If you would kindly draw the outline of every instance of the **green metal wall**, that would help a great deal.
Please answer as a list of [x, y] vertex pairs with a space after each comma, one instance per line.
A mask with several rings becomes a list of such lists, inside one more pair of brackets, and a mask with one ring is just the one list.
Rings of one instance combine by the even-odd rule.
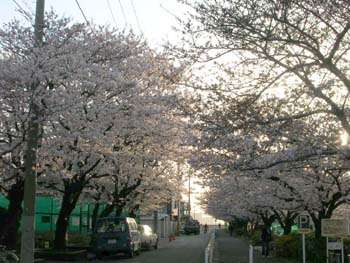
[[[54, 232], [56, 228], [56, 223], [61, 205], [61, 200], [48, 196], [36, 196], [36, 216], [35, 220], [36, 226], [36, 231], [41, 232]], [[91, 227], [92, 223], [92, 216], [94, 205], [92, 204], [84, 204], [82, 205], [78, 205], [73, 211], [69, 219], [68, 232], [73, 233], [80, 233], [86, 235]], [[6, 208], [7, 208], [8, 204], [8, 200], [0, 193], [0, 206]], [[122, 216], [128, 216], [128, 212], [123, 211]], [[104, 209], [105, 205], [100, 205], [100, 212]], [[136, 221], [139, 222], [139, 216], [137, 216]]]
[[[56, 199], [48, 196], [36, 196], [36, 215], [35, 219], [36, 227], [36, 231], [46, 231], [51, 232], [55, 231], [56, 223], [61, 205], [61, 200]], [[72, 233], [73, 232], [79, 232], [82, 234], [87, 234], [89, 229], [91, 228], [92, 219], [93, 205], [89, 204], [83, 205], [78, 205], [73, 211], [69, 220], [69, 224], [68, 231]], [[4, 196], [0, 194], [0, 206], [7, 208], [8, 206], [8, 200]], [[103, 206], [100, 208], [103, 209]]]
[[[51, 197], [39, 196], [36, 199], [36, 231], [55, 231], [55, 226], [58, 216], [61, 205], [61, 201]], [[93, 209], [93, 205], [86, 204], [84, 205], [78, 205], [73, 211], [69, 219], [69, 223], [68, 232], [79, 232], [86, 235], [91, 226], [92, 213]]]

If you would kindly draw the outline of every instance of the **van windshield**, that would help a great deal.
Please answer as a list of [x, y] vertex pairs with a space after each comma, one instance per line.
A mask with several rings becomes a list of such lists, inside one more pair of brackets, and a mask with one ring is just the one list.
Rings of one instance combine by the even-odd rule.
[[125, 232], [126, 230], [125, 220], [116, 219], [110, 218], [112, 219], [105, 219], [99, 220], [97, 221], [96, 230], [97, 233], [114, 232]]

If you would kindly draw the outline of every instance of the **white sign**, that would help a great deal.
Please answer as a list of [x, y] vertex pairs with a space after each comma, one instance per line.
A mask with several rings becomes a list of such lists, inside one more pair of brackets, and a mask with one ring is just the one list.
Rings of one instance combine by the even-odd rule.
[[322, 236], [327, 237], [342, 237], [346, 236], [349, 232], [349, 223], [347, 219], [322, 219], [321, 224], [321, 230]]
[[327, 244], [328, 250], [341, 250], [342, 248], [342, 242], [328, 242], [328, 246]]
[[301, 234], [306, 234], [310, 233], [310, 229], [298, 229], [298, 233]]

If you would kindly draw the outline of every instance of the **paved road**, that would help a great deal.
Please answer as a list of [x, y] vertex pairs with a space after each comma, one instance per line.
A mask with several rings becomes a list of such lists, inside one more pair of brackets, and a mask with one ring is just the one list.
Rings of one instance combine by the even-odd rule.
[[[99, 260], [96, 259], [88, 262], [99, 263], [165, 263], [204, 263], [204, 251], [209, 239], [209, 233], [206, 234], [194, 235], [177, 237], [175, 241], [170, 242], [167, 240], [160, 240], [159, 246], [157, 250], [152, 249], [151, 251], [142, 251], [141, 255], [135, 257], [131, 259], [127, 258], [127, 256], [121, 255], [113, 256]], [[48, 262], [46, 263], [60, 263], [58, 262]]]
[[195, 236], [194, 235], [188, 236], [182, 236], [171, 242], [165, 241], [162, 242], [158, 250], [145, 251], [141, 255], [136, 257], [132, 259], [128, 259], [121, 261], [124, 263], [165, 263], [204, 263], [204, 250], [208, 242], [209, 234], [206, 235], [202, 234]]

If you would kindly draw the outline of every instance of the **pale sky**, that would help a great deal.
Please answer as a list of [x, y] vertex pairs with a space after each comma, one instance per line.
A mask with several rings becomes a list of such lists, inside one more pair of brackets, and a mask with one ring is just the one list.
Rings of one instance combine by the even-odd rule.
[[[175, 41], [176, 37], [171, 28], [177, 24], [174, 15], [181, 17], [184, 12], [185, 8], [174, 0], [78, 0], [78, 2], [88, 20], [98, 24], [108, 24], [122, 29], [126, 27], [131, 28], [137, 33], [142, 32], [152, 46], [159, 46], [166, 40]], [[34, 0], [0, 0], [1, 15], [0, 18], [0, 24], [11, 21], [15, 17], [19, 19], [23, 16], [18, 11], [18, 7], [16, 3], [26, 10], [34, 14], [36, 1]], [[45, 0], [45, 11], [50, 10], [52, 7], [58, 14], [71, 17], [78, 22], [85, 22], [84, 18], [75, 0]]]

